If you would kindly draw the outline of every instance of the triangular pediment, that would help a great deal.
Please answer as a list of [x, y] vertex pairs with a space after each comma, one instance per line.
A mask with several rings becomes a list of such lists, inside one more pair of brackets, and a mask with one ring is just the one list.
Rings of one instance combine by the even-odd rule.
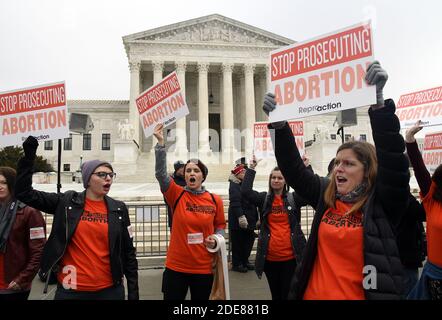
[[136, 41], [183, 43], [189, 43], [240, 44], [276, 46], [284, 46], [294, 43], [294, 41], [272, 33], [220, 15], [216, 14], [207, 16], [161, 27], [122, 37], [125, 44]]

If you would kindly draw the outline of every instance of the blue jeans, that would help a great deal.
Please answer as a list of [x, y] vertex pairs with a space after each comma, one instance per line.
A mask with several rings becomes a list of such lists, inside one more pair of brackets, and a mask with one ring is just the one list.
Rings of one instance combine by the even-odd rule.
[[418, 277], [419, 273], [418, 272], [418, 268], [404, 268], [404, 285], [405, 295], [407, 296], [417, 283], [418, 281]]

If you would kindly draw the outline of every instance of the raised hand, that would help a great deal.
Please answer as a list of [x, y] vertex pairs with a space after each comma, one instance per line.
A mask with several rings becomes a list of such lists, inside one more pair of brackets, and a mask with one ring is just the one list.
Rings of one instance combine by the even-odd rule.
[[415, 137], [414, 137], [417, 132], [421, 131], [423, 127], [422, 125], [422, 121], [420, 120], [418, 120], [415, 125], [411, 127], [406, 131], [405, 140], [407, 143], [411, 143], [415, 142]]
[[256, 167], [262, 159], [257, 159], [255, 155], [253, 154], [251, 161], [249, 163], [249, 168], [253, 169], [257, 168]]
[[264, 98], [263, 109], [267, 116], [269, 116], [269, 113], [273, 111], [276, 107], [275, 95], [271, 93], [266, 93]]
[[387, 71], [383, 69], [378, 61], [374, 61], [367, 67], [367, 71], [365, 79], [368, 85], [376, 85], [377, 108], [380, 108], [384, 106], [383, 89], [388, 79]]
[[39, 144], [36, 138], [32, 136], [28, 136], [26, 140], [22, 144], [25, 156], [26, 159], [30, 160], [34, 160], [36, 156], [36, 152]]
[[160, 145], [164, 145], [164, 136], [163, 131], [164, 125], [162, 123], [155, 125], [154, 134], [155, 138], [158, 140], [158, 144]]
[[[277, 103], [275, 99], [275, 95], [271, 93], [266, 93], [264, 98], [263, 109], [267, 116], [269, 116], [269, 113], [275, 110]], [[277, 129], [281, 128], [285, 125], [286, 121], [278, 121], [272, 123], [273, 128]]]

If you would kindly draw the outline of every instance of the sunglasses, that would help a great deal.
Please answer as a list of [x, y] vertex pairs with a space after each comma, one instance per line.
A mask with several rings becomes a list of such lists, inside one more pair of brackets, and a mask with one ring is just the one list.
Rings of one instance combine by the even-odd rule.
[[116, 177], [116, 173], [112, 172], [94, 172], [96, 173], [92, 173], [98, 176], [100, 178], [104, 180], [107, 178], [108, 175], [111, 179], [114, 179]]

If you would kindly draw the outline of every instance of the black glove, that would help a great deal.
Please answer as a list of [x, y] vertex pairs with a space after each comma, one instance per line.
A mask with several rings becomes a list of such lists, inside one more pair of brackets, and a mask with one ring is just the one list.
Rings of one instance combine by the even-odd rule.
[[370, 85], [376, 85], [377, 107], [384, 107], [383, 89], [388, 79], [388, 73], [383, 69], [378, 61], [373, 61], [367, 68], [366, 78], [365, 76], [366, 82]]
[[[267, 93], [264, 98], [263, 111], [267, 114], [265, 115], [269, 116], [269, 113], [273, 111], [276, 107], [276, 104], [275, 95], [271, 93]], [[281, 128], [285, 125], [286, 121], [280, 121], [276, 122], [273, 122], [272, 124], [273, 128], [277, 129]]]
[[32, 136], [28, 136], [28, 138], [23, 142], [23, 146], [25, 157], [26, 159], [34, 161], [33, 160], [35, 159], [36, 155], [36, 151], [38, 147], [39, 144], [36, 138]]

